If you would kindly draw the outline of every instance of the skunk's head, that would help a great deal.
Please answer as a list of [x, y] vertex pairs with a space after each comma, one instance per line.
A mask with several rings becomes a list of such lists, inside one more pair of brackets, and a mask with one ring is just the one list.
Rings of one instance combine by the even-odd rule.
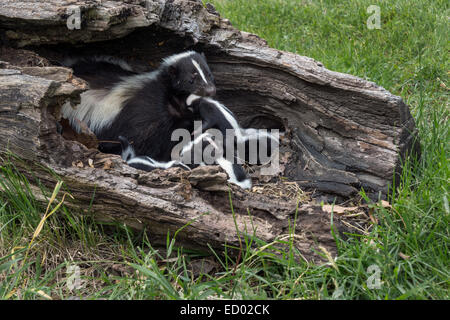
[[181, 95], [186, 96], [193, 94], [200, 96], [215, 96], [216, 90], [214, 78], [207, 64], [204, 54], [200, 54], [194, 51], [187, 51], [164, 59], [164, 65], [167, 69], [168, 73], [170, 77], [171, 85], [174, 90], [176, 95]]

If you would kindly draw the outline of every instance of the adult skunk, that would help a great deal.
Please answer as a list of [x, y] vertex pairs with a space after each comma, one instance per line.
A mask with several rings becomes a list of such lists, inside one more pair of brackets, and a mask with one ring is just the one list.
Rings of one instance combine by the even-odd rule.
[[[129, 66], [117, 59], [80, 59], [72, 61], [66, 65], [73, 67], [75, 75], [86, 78], [93, 89], [87, 91], [81, 94], [81, 103], [74, 108], [68, 102], [62, 107], [62, 116], [68, 119], [73, 127], [79, 131], [78, 121], [84, 122], [97, 136], [99, 140], [112, 140], [117, 141], [119, 136], [127, 137], [132, 142], [136, 154], [148, 156], [159, 161], [169, 161], [172, 149], [177, 143], [171, 140], [171, 133], [178, 128], [182, 128], [193, 131], [193, 114], [185, 105], [186, 98], [191, 94], [202, 96], [213, 96], [216, 90], [213, 76], [206, 62], [204, 55], [193, 51], [188, 51], [165, 58], [157, 70], [141, 74], [135, 74]], [[100, 143], [100, 150], [104, 152], [120, 154], [121, 150], [120, 144]], [[98, 70], [98, 78], [94, 72]]]

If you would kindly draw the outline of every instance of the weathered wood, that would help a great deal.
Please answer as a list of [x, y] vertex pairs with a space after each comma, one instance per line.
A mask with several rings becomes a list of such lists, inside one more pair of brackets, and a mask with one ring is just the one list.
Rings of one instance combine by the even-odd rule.
[[[407, 105], [401, 99], [375, 84], [353, 76], [328, 70], [315, 60], [270, 48], [259, 37], [235, 29], [209, 5], [205, 8], [200, 1], [80, 1], [42, 0], [38, 1], [4, 0], [0, 9], [0, 37], [4, 40], [0, 60], [7, 60], [0, 65], [0, 151], [8, 149], [22, 158], [30, 165], [38, 163], [52, 169], [63, 178], [76, 199], [74, 205], [83, 209], [89, 208], [95, 188], [95, 197], [91, 209], [98, 217], [123, 221], [135, 227], [148, 229], [156, 241], [164, 239], [167, 230], [176, 230], [195, 218], [195, 221], [179, 235], [180, 242], [193, 247], [203, 247], [208, 243], [217, 248], [226, 243], [238, 245], [238, 239], [228, 197], [225, 174], [216, 167], [199, 168], [190, 172], [173, 169], [144, 173], [125, 166], [119, 157], [111, 156], [112, 166], [105, 166], [105, 155], [78, 142], [64, 139], [58, 132], [59, 108], [68, 99], [75, 101], [87, 86], [83, 81], [73, 76], [70, 69], [54, 66], [49, 61], [57, 60], [67, 54], [109, 54], [122, 57], [142, 71], [155, 67], [163, 56], [190, 48], [204, 51], [217, 82], [219, 100], [232, 109], [245, 127], [279, 128], [287, 132], [282, 147], [281, 175], [307, 189], [315, 190], [320, 194], [346, 199], [355, 195], [361, 187], [374, 197], [386, 194], [389, 185], [407, 153], [418, 152], [415, 142], [415, 126]], [[287, 233], [296, 211], [296, 200], [242, 191], [231, 185], [233, 205], [239, 229], [256, 230], [256, 235], [267, 242]], [[298, 210], [297, 232], [304, 238], [296, 244], [309, 259], [314, 241], [332, 251], [333, 240], [330, 234], [330, 217], [315, 204], [301, 204]], [[68, 7], [78, 5], [81, 13], [81, 30], [68, 30], [67, 25]], [[39, 166], [33, 166], [35, 175], [51, 186], [53, 177]], [[25, 47], [39, 54], [12, 49]]]

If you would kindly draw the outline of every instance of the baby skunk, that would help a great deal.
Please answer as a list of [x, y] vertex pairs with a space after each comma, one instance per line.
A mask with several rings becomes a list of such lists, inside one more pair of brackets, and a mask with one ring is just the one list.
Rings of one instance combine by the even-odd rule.
[[[194, 117], [199, 116], [202, 121], [202, 127], [194, 130], [193, 135], [196, 136], [200, 133], [212, 128], [220, 130], [224, 138], [222, 146], [225, 146], [227, 130], [232, 129], [235, 137], [235, 151], [242, 149], [236, 147], [239, 145], [244, 145], [245, 154], [238, 156], [242, 159], [248, 162], [253, 158], [252, 164], [262, 164], [259, 156], [259, 152], [263, 139], [265, 139], [267, 150], [263, 150], [270, 156], [272, 153], [272, 141], [278, 144], [278, 142], [273, 135], [263, 130], [259, 130], [251, 128], [246, 129], [242, 129], [233, 113], [225, 106], [212, 98], [202, 97], [192, 94], [186, 100], [187, 106], [193, 109]], [[255, 157], [251, 157], [250, 152], [250, 143], [256, 143], [258, 148], [256, 151]], [[226, 154], [225, 149], [223, 154]]]
[[[151, 171], [155, 169], [166, 169], [172, 167], [179, 167], [183, 169], [190, 170], [190, 167], [177, 160], [173, 160], [168, 162], [159, 162], [147, 156], [136, 156], [133, 148], [126, 137], [120, 136], [118, 138], [121, 143], [122, 150], [123, 150], [121, 155], [123, 160], [127, 162], [128, 165], [134, 168], [146, 171]], [[216, 160], [216, 163], [223, 168], [229, 177], [229, 182], [237, 185], [244, 189], [248, 189], [251, 188], [251, 179], [247, 177], [247, 176], [241, 165], [234, 164], [222, 157]], [[202, 143], [211, 144], [215, 147], [218, 147], [206, 132], [188, 145], [183, 148], [181, 153], [182, 155], [187, 152], [191, 152], [197, 143]]]
[[[237, 160], [234, 156], [233, 162], [229, 161], [222, 155], [217, 155], [214, 160], [214, 163], [218, 164], [229, 176], [228, 182], [235, 184], [239, 186], [244, 189], [250, 189], [252, 185], [251, 179], [240, 164], [237, 164]], [[201, 144], [202, 147], [198, 150], [202, 152], [207, 146], [211, 146], [215, 149], [219, 151], [219, 147], [213, 140], [211, 134], [207, 133], [203, 133], [188, 144], [182, 149], [180, 154], [180, 158], [183, 158], [186, 153], [191, 153], [191, 162], [194, 158], [194, 154], [196, 150], [196, 145]], [[199, 164], [201, 166], [206, 165], [203, 162]], [[197, 165], [191, 165], [191, 167], [196, 167]]]
[[134, 168], [146, 171], [151, 171], [155, 169], [166, 169], [172, 167], [179, 167], [183, 169], [190, 170], [190, 168], [182, 163], [178, 161], [174, 160], [167, 162], [159, 162], [147, 156], [136, 156], [134, 149], [130, 144], [127, 138], [120, 136], [118, 138], [121, 144], [122, 150], [122, 159], [127, 162], [128, 165]]
[[243, 141], [244, 137], [242, 136], [241, 129], [233, 113], [225, 106], [217, 101], [210, 98], [206, 98], [193, 94], [191, 94], [186, 101], [187, 106], [192, 108], [194, 115], [200, 116], [202, 123], [202, 128], [197, 129], [193, 133], [195, 136], [211, 128], [215, 128], [221, 131], [224, 138], [225, 138], [227, 129], [233, 129], [236, 137], [239, 141]]

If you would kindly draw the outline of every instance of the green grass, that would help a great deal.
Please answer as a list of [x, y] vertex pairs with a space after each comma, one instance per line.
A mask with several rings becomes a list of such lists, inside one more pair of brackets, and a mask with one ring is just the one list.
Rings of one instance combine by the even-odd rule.
[[[31, 239], [46, 210], [36, 199], [36, 191], [45, 194], [52, 210], [62, 199], [63, 191], [51, 202], [52, 190], [31, 190], [28, 183], [8, 161], [0, 170], [0, 254], [0, 297], [4, 299], [59, 299], [77, 296], [89, 299], [194, 299], [217, 298], [272, 299], [449, 299], [449, 264], [449, 126], [448, 91], [449, 84], [448, 1], [318, 1], [268, 0], [262, 1], [240, 0], [214, 0], [214, 4], [223, 17], [227, 17], [239, 29], [255, 33], [267, 40], [270, 46], [314, 58], [332, 70], [348, 73], [373, 81], [403, 98], [411, 107], [419, 132], [423, 156], [413, 170], [411, 161], [405, 164], [400, 187], [392, 191], [391, 202], [393, 209], [374, 207], [374, 215], [379, 221], [367, 235], [351, 235], [346, 240], [336, 237], [338, 256], [333, 264], [312, 265], [295, 260], [295, 249], [279, 256], [273, 253], [273, 247], [252, 238], [242, 236], [243, 253], [238, 265], [235, 258], [223, 252], [192, 252], [175, 247], [176, 243], [169, 237], [166, 248], [153, 248], [144, 233], [133, 232], [124, 226], [94, 223], [89, 217], [82, 217], [62, 206], [46, 220], [41, 231], [27, 252]], [[365, 10], [374, 3], [381, 8], [381, 30], [370, 30], [365, 26], [369, 15]], [[67, 269], [74, 264], [80, 268], [82, 288], [69, 291]], [[367, 270], [372, 265], [379, 267], [380, 289], [369, 288], [371, 273]], [[192, 266], [200, 261], [209, 267], [206, 273]]]

